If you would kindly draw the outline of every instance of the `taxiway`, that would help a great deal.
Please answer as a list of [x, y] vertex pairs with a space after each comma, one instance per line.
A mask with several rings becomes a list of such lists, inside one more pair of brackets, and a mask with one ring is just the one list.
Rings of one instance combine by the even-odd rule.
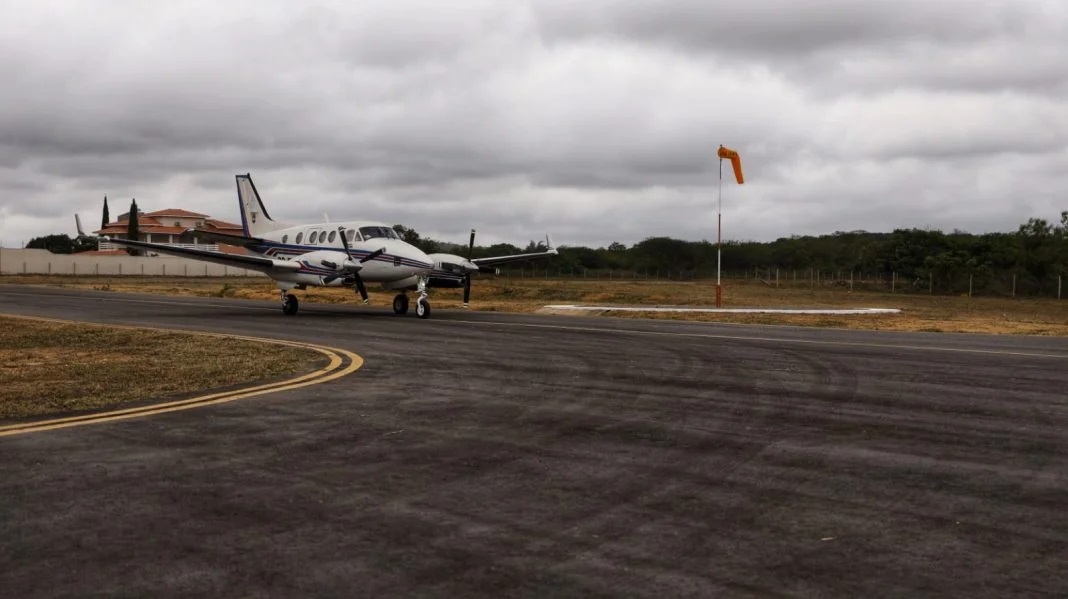
[[1051, 596], [1068, 594], [1068, 341], [1058, 338], [891, 333], [435, 310], [430, 320], [393, 316], [388, 307], [302, 305], [301, 314], [284, 318], [274, 302], [151, 296], [0, 285], [1, 312], [101, 322], [213, 331], [317, 343], [353, 351], [365, 360], [359, 372], [323, 384], [174, 413], [0, 438], [0, 588], [12, 596], [153, 595], [747, 596], [751, 595], [870, 596]]

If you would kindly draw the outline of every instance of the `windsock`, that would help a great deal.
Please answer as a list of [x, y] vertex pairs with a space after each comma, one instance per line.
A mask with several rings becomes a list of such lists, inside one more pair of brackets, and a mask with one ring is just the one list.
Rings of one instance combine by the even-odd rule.
[[738, 185], [744, 183], [744, 179], [741, 166], [740, 156], [736, 151], [720, 145], [718, 152], [718, 157], [721, 159], [730, 159]]

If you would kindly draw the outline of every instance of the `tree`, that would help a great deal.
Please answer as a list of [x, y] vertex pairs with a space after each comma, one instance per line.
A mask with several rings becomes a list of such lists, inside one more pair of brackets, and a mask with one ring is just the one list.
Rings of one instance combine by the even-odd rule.
[[67, 234], [54, 234], [41, 237], [33, 238], [27, 243], [26, 248], [31, 249], [44, 249], [57, 254], [70, 254], [74, 252], [75, 248], [74, 242]]
[[439, 243], [429, 238], [422, 238], [416, 230], [405, 226], [401, 224], [394, 224], [393, 229], [403, 241], [415, 246], [426, 253], [434, 253], [440, 251]]
[[101, 228], [105, 228], [110, 221], [109, 210], [107, 201], [107, 197], [105, 194], [104, 199], [102, 214]]
[[[135, 199], [132, 199], [128, 222], [127, 239], [133, 240], [137, 240], [139, 237], [138, 214], [138, 210]], [[139, 251], [133, 248], [127, 248], [127, 251], [130, 255], [135, 256], [139, 255]]]

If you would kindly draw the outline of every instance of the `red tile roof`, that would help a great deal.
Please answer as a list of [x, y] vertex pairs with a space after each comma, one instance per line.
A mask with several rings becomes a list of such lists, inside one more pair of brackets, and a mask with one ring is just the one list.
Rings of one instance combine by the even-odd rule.
[[[239, 232], [243, 230], [241, 225], [210, 218], [206, 215], [178, 208], [170, 208], [148, 213], [139, 213], [138, 218], [139, 231], [143, 233], [182, 234], [188, 227], [165, 226], [160, 219], [171, 218], [205, 218], [204, 228], [220, 230], [230, 232]], [[101, 235], [124, 234], [128, 231], [128, 221], [125, 217], [120, 220], [109, 223], [103, 228], [94, 232], [94, 234]]]
[[243, 230], [241, 225], [215, 219], [209, 219], [211, 218], [205, 220], [205, 226], [218, 229], [235, 230]]
[[177, 208], [168, 208], [161, 210], [147, 213], [143, 216], [162, 217], [177, 217], [196, 218], [207, 217], [207, 215]]

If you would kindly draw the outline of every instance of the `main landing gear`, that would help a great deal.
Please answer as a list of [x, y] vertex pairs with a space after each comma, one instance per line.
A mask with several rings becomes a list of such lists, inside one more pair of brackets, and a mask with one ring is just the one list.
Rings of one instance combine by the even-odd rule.
[[403, 315], [407, 313], [409, 306], [409, 299], [406, 294], [400, 293], [393, 299], [393, 312], [398, 315]]
[[297, 297], [291, 293], [287, 293], [285, 289], [280, 291], [281, 296], [282, 310], [284, 315], [294, 315], [298, 312], [299, 303]]

